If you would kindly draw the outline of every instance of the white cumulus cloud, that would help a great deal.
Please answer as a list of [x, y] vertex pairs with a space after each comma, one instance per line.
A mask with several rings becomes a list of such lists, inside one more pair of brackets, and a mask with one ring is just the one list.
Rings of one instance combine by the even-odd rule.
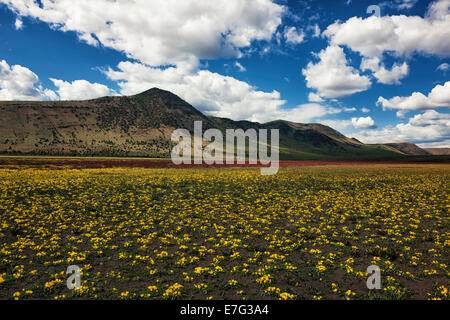
[[199, 59], [211, 59], [219, 57], [240, 57], [242, 48], [250, 46], [251, 42], [257, 40], [270, 40], [280, 23], [285, 8], [269, 0], [250, 0], [246, 1], [236, 0], [150, 0], [113, 0], [64, 0], [39, 2], [27, 0], [0, 0], [20, 16], [29, 16], [48, 23], [55, 29], [63, 31], [75, 31], [81, 39], [92, 45], [101, 45], [126, 53], [129, 57], [154, 66], [184, 63], [196, 64]]
[[370, 79], [366, 76], [361, 76], [357, 70], [349, 65], [348, 64], [344, 51], [340, 46], [330, 46], [318, 53], [320, 61], [315, 64], [311, 61], [302, 71], [302, 72], [307, 82], [307, 87], [317, 90], [318, 94], [322, 97], [333, 98], [348, 96], [355, 93], [367, 90], [370, 87], [371, 83]]
[[366, 130], [354, 135], [359, 140], [365, 143], [378, 143], [401, 142], [408, 142], [439, 145], [443, 143], [443, 141], [450, 140], [450, 114], [439, 113], [434, 110], [429, 110], [422, 114], [416, 115], [406, 123], [401, 123], [395, 126], [387, 126], [380, 130]]
[[377, 79], [379, 83], [388, 84], [400, 84], [400, 80], [407, 76], [409, 72], [409, 68], [406, 62], [402, 64], [394, 64], [391, 69], [392, 70], [387, 70], [384, 65], [384, 64], [380, 62], [379, 58], [376, 57], [372, 58], [363, 58], [361, 65], [361, 71], [369, 70], [373, 72], [373, 76]]
[[47, 89], [43, 89], [40, 83], [38, 76], [28, 68], [18, 65], [10, 65], [4, 60], [0, 60], [0, 100], [47, 100], [56, 98], [56, 94], [52, 91]]
[[50, 78], [50, 79], [58, 89], [56, 90], [60, 100], [84, 100], [107, 96], [115, 95], [116, 93], [103, 84], [96, 83], [92, 83], [85, 80], [76, 80], [72, 82], [69, 82], [57, 79]]
[[4, 59], [0, 63], [0, 100], [54, 100], [81, 100], [95, 98], [108, 95], [117, 94], [104, 85], [96, 83], [91, 83], [85, 80], [76, 80], [71, 83], [53, 78], [50, 79], [57, 88], [56, 92], [52, 90], [44, 88], [41, 84], [38, 76], [28, 68], [18, 65], [14, 65], [10, 66]]
[[417, 110], [421, 110], [447, 107], [450, 107], [450, 80], [443, 85], [436, 85], [432, 90], [427, 96], [419, 92], [414, 92], [411, 96], [405, 97], [396, 96], [390, 99], [386, 99], [383, 97], [378, 97], [377, 105], [381, 105], [383, 108], [383, 110], [392, 109], [402, 111], [398, 114], [403, 115], [408, 111]]
[[344, 45], [366, 57], [375, 57], [382, 58], [383, 53], [387, 52], [396, 54], [398, 56], [406, 56], [416, 52], [429, 54], [446, 57], [450, 55], [450, 0], [441, 0], [433, 3], [430, 7], [425, 17], [399, 15], [376, 17], [378, 16], [371, 16], [367, 18], [353, 17], [344, 22], [337, 21], [326, 29], [322, 34], [330, 39], [331, 44], [338, 45]]
[[375, 123], [373, 119], [369, 116], [370, 117], [361, 117], [357, 118], [355, 117], [351, 119], [352, 124], [354, 128], [359, 129], [364, 129], [373, 128], [375, 127]]

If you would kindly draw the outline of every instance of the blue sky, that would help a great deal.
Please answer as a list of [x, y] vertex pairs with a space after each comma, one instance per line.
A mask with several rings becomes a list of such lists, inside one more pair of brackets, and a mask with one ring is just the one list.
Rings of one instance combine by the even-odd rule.
[[[423, 1], [418, 0], [370, 1], [327, 0], [293, 1], [249, 0], [185, 1], [181, 2], [172, 0], [134, 1], [81, 0], [77, 1], [59, 0], [52, 1], [0, 0], [0, 100], [59, 100], [95, 98], [106, 95], [135, 94], [155, 86], [174, 92], [205, 113], [218, 116], [263, 122], [280, 119], [298, 122], [317, 122], [329, 125], [346, 134], [367, 143], [377, 143], [410, 141], [425, 147], [450, 147], [450, 56], [450, 0]], [[380, 16], [367, 12], [369, 5], [378, 5]]]

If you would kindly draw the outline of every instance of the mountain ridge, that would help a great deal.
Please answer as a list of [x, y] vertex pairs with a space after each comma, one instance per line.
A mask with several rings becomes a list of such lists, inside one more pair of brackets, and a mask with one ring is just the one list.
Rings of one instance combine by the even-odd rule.
[[424, 149], [423, 149], [412, 143], [408, 142], [404, 142], [400, 143], [387, 143], [382, 145], [384, 145], [400, 152], [406, 155], [430, 155], [430, 153]]
[[248, 121], [238, 121], [205, 115], [194, 107], [173, 93], [157, 88], [152, 88], [141, 93], [130, 96], [107, 96], [89, 100], [69, 101], [0, 101], [0, 110], [3, 116], [0, 120], [0, 152], [5, 153], [43, 154], [50, 155], [92, 155], [125, 156], [168, 157], [174, 144], [170, 139], [171, 132], [178, 128], [184, 128], [192, 132], [194, 121], [203, 121], [203, 129], [216, 128], [223, 131], [228, 128], [233, 129], [280, 129], [280, 159], [294, 160], [299, 159], [342, 159], [346, 158], [361, 159], [398, 156], [398, 152], [387, 146], [379, 145], [367, 145], [348, 137], [329, 127], [321, 124], [304, 124], [281, 120], [277, 120], [262, 124]]

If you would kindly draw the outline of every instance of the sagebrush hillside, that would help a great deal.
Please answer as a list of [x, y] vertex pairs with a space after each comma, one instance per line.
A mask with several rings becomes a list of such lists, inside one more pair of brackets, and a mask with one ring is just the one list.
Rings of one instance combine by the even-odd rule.
[[223, 131], [228, 128], [280, 129], [280, 159], [365, 158], [394, 157], [400, 153], [388, 147], [366, 145], [354, 139], [350, 139], [329, 127], [318, 124], [302, 124], [283, 121], [275, 121], [264, 124], [206, 116], [179, 97], [167, 91], [154, 88], [137, 95], [109, 97], [83, 101], [42, 101], [38, 102], [26, 101], [0, 102], [0, 152], [5, 153], [43, 154], [54, 155], [94, 155], [168, 157], [173, 146], [170, 136], [174, 129], [185, 128], [192, 132], [194, 121], [199, 120], [203, 121], [203, 129], [217, 128]]

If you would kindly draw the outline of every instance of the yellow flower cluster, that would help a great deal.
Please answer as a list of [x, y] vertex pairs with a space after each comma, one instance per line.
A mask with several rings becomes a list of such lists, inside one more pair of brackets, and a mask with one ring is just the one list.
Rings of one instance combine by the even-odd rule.
[[181, 292], [182, 287], [183, 289], [183, 285], [176, 283], [167, 288], [164, 293], [163, 295], [163, 299], [175, 299], [180, 297], [182, 293]]

